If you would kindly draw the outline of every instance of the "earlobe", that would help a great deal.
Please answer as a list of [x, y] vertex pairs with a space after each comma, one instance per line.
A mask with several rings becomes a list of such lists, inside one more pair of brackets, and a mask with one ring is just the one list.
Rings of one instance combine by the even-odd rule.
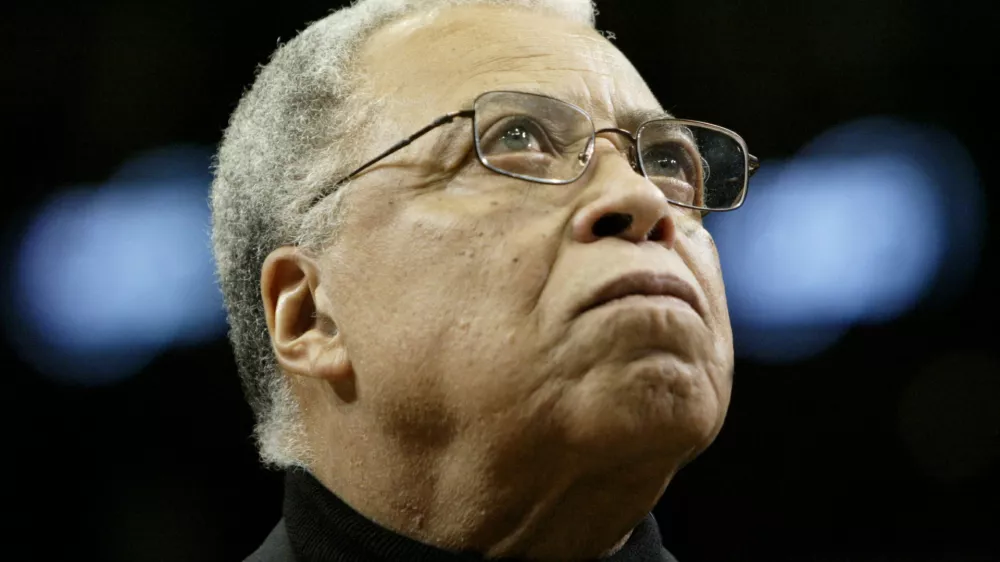
[[266, 319], [274, 353], [282, 370], [293, 375], [322, 378], [337, 382], [350, 378], [353, 373], [343, 338], [329, 314], [316, 304], [320, 283], [320, 271], [315, 261], [297, 248], [286, 246], [274, 250], [266, 259], [261, 272], [261, 289]]

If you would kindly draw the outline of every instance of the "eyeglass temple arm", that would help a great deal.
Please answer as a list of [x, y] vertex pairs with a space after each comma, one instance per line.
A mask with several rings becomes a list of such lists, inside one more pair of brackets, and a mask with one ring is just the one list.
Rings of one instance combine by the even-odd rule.
[[464, 110], [450, 113], [440, 117], [411, 135], [392, 146], [380, 154], [353, 171], [335, 184], [334, 188], [339, 187], [376, 163], [407, 146], [429, 132], [441, 126], [452, 122], [457, 118], [470, 118], [474, 116], [474, 110]]
[[752, 177], [760, 167], [760, 161], [756, 156], [748, 154], [748, 177]]

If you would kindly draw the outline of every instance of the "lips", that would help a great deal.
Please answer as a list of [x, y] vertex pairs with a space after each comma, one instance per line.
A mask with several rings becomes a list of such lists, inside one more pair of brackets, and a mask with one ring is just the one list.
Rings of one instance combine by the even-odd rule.
[[702, 305], [694, 288], [675, 275], [668, 273], [644, 272], [629, 273], [615, 279], [601, 287], [579, 310], [580, 314], [621, 298], [635, 295], [646, 296], [670, 296], [678, 298], [688, 303], [700, 316], [704, 317]]

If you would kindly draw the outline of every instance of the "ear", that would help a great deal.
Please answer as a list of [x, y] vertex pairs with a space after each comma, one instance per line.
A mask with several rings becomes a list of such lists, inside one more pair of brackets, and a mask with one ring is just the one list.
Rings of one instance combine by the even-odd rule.
[[342, 336], [327, 311], [317, 306], [317, 299], [320, 282], [320, 268], [312, 257], [292, 246], [285, 246], [274, 250], [266, 259], [261, 270], [261, 289], [266, 319], [274, 353], [281, 368], [288, 374], [326, 379], [335, 383], [348, 382], [352, 377], [353, 371]]

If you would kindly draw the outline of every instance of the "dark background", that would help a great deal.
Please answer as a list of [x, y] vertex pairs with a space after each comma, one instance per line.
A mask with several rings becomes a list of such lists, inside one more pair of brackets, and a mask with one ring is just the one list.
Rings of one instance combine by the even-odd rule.
[[[922, 307], [891, 323], [853, 329], [836, 347], [808, 361], [777, 366], [738, 361], [733, 403], [725, 428], [713, 447], [676, 478], [657, 510], [667, 546], [682, 560], [998, 560], [998, 357], [996, 337], [998, 229], [992, 228], [974, 282], [949, 307]], [[3, 347], [6, 473], [5, 497], [9, 535], [5, 560], [240, 560], [256, 547], [280, 515], [281, 476], [259, 468], [250, 434], [253, 420], [242, 400], [229, 344], [221, 341], [164, 353], [140, 374], [115, 385], [92, 388], [62, 384], [40, 376]], [[997, 3], [882, 0], [835, 2], [655, 1], [600, 2], [599, 28], [611, 31], [666, 106], [682, 116], [717, 122], [741, 132], [763, 158], [784, 158], [821, 131], [855, 117], [886, 114], [946, 128], [965, 145], [978, 165], [992, 225], [998, 211], [995, 124], [999, 20]], [[101, 0], [90, 2], [16, 2], [4, 9], [2, 90], [6, 180], [3, 215], [6, 231], [13, 234], [45, 196], [69, 184], [101, 181], [138, 151], [179, 142], [215, 145], [241, 93], [276, 45], [337, 5], [309, 0], [268, 4], [182, 0], [154, 3]]]

